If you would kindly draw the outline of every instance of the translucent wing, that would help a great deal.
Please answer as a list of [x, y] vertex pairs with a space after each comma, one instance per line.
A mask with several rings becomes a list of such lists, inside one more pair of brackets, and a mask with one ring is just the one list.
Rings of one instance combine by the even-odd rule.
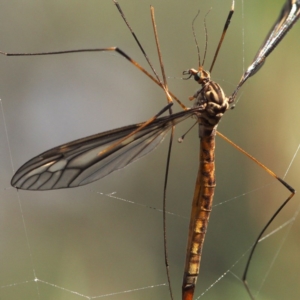
[[193, 114], [193, 109], [157, 119], [131, 136], [126, 137], [131, 133], [138, 129], [144, 123], [131, 125], [97, 134], [56, 147], [37, 156], [32, 159], [19, 168], [13, 177], [11, 183], [16, 188], [28, 190], [46, 190], [75, 187], [87, 184], [106, 176], [116, 170], [123, 168], [153, 150], [164, 138], [171, 126], [176, 124], [189, 117]]
[[263, 43], [254, 59], [255, 62], [256, 60], [260, 61], [267, 57], [282, 39], [285, 35], [292, 27], [298, 19], [300, 15], [300, 0], [287, 0], [281, 11], [279, 16]]
[[257, 53], [252, 63], [243, 75], [236, 89], [231, 97], [234, 99], [239, 89], [248, 78], [253, 75], [261, 68], [267, 57], [275, 48], [285, 35], [293, 26], [300, 16], [300, 0], [287, 0], [282, 9], [279, 16]]

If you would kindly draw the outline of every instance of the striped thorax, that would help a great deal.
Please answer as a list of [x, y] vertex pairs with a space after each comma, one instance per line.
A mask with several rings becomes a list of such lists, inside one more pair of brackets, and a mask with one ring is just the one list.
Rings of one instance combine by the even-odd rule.
[[198, 70], [190, 69], [183, 74], [189, 74], [191, 78], [193, 76], [195, 81], [202, 85], [201, 87], [193, 96], [188, 99], [195, 100], [194, 107], [199, 107], [199, 113], [197, 113], [197, 117], [201, 126], [202, 125], [207, 129], [212, 129], [216, 126], [226, 110], [229, 108], [229, 98], [225, 94], [220, 85], [210, 79], [210, 73], [201, 67]]

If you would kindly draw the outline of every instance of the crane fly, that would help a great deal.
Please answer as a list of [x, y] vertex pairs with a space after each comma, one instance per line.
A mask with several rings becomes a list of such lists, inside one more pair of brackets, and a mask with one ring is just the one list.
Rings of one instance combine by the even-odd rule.
[[[214, 161], [215, 135], [217, 134], [254, 161], [289, 190], [290, 194], [269, 220], [255, 241], [250, 253], [243, 276], [243, 282], [251, 299], [255, 299], [247, 283], [247, 275], [252, 256], [260, 239], [268, 227], [282, 209], [295, 194], [295, 190], [269, 169], [236, 145], [216, 130], [221, 117], [228, 109], [233, 107], [238, 91], [245, 82], [260, 69], [268, 56], [275, 48], [298, 19], [300, 14], [300, 0], [287, 0], [284, 5], [277, 20], [256, 55], [253, 61], [241, 78], [234, 92], [227, 98], [220, 85], [210, 79], [210, 75], [229, 24], [234, 11], [234, 2], [227, 18], [219, 44], [209, 71], [203, 70], [204, 60], [200, 64], [200, 56], [198, 69], [190, 69], [182, 73], [188, 78], [194, 78], [202, 87], [189, 99], [195, 101], [192, 108], [185, 107], [168, 89], [161, 57], [154, 16], [154, 9], [151, 7], [151, 14], [163, 78], [162, 82], [153, 69], [155, 76], [152, 75], [120, 49], [116, 47], [92, 49], [84, 49], [52, 52], [34, 53], [0, 53], [9, 56], [45, 55], [99, 51], [107, 52], [113, 51], [121, 55], [145, 74], [165, 91], [168, 103], [160, 112], [146, 122], [127, 126], [94, 135], [58, 146], [35, 157], [19, 168], [11, 180], [11, 184], [18, 189], [31, 190], [49, 190], [82, 186], [102, 178], [114, 171], [123, 168], [156, 148], [163, 140], [168, 132], [173, 130], [175, 125], [189, 118], [193, 117], [198, 125], [200, 142], [199, 169], [193, 198], [182, 288], [182, 300], [192, 300], [199, 272], [202, 250], [212, 205], [215, 186], [215, 165]], [[144, 50], [129, 25], [118, 3], [114, 1], [120, 13], [151, 67], [152, 67]], [[178, 113], [172, 113], [171, 108], [174, 99], [184, 110]], [[165, 111], [170, 111], [168, 116], [161, 116]], [[173, 299], [172, 292], [170, 287], [171, 298]]]

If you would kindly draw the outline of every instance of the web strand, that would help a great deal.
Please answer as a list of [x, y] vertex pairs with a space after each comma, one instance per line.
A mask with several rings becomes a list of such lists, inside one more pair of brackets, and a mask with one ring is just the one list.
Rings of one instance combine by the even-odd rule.
[[[165, 103], [164, 94], [150, 82], [143, 79], [139, 81], [140, 74], [116, 55], [96, 54], [83, 54], [76, 57], [36, 58], [25, 59], [1, 58], [2, 86], [0, 91], [2, 116], [1, 176], [3, 212], [1, 229], [6, 239], [2, 245], [7, 261], [3, 262], [0, 290], [0, 298], [8, 299], [20, 291], [28, 290], [38, 299], [45, 299], [45, 290], [50, 291], [57, 298], [67, 294], [75, 299], [127, 299], [158, 299], [167, 292], [166, 281], [160, 275], [165, 271], [160, 247], [162, 246], [160, 193], [156, 193], [162, 186], [164, 146], [155, 153], [95, 185], [75, 190], [44, 193], [18, 192], [8, 186], [14, 169], [31, 157], [53, 146], [100, 131], [141, 121], [155, 114]], [[217, 194], [204, 251], [204, 266], [200, 273], [198, 298], [212, 300], [211, 291], [222, 296], [222, 286], [233, 292], [235, 284], [242, 285], [240, 278], [242, 267], [265, 213], [271, 213], [272, 202], [280, 203], [281, 188], [246, 162], [231, 149], [218, 141], [217, 166]], [[298, 101], [293, 69], [297, 69], [298, 56], [293, 56], [292, 43], [295, 38], [291, 37], [275, 51], [279, 58], [269, 59], [258, 79], [251, 79], [242, 91], [240, 105], [226, 116], [220, 126], [230, 137], [297, 187], [299, 156], [297, 148], [300, 138], [295, 126]], [[23, 2], [1, 11], [3, 24], [12, 24], [12, 14], [22, 10], [22, 27], [19, 23], [3, 28], [1, 39], [6, 48], [0, 50], [27, 51], [46, 50], [86, 46], [91, 40], [94, 46], [124, 46], [135, 60], [142, 61], [114, 8], [111, 2], [81, 8], [80, 4], [68, 3], [82, 17], [72, 21], [64, 12], [64, 5], [54, 6], [43, 3], [25, 7]], [[155, 7], [167, 75], [180, 77], [180, 72], [193, 64], [196, 60], [190, 27], [191, 21], [199, 7], [203, 13], [208, 10], [201, 3], [189, 8], [181, 6], [178, 11], [158, 1], [135, 5], [134, 24], [139, 36], [145, 32], [146, 48], [150, 58], [155, 60], [155, 48], [151, 51], [152, 41], [147, 44], [147, 28], [151, 29], [149, 14], [150, 3]], [[168, 195], [170, 226], [168, 230], [170, 242], [169, 249], [175, 284], [180, 285], [185, 247], [188, 210], [195, 177], [193, 166], [197, 156], [193, 141], [197, 133], [191, 130], [182, 145], [175, 144]], [[296, 265], [295, 251], [297, 243], [298, 196], [285, 212], [277, 225], [261, 239], [260, 246], [265, 247], [280, 236], [274, 254], [269, 254], [268, 248], [258, 253], [257, 260], [268, 258], [273, 261], [253, 289], [272, 298], [277, 299], [268, 287], [269, 282], [276, 285], [279, 264], [282, 269], [293, 272], [292, 265]], [[245, 29], [245, 53], [238, 55], [248, 64], [265, 32], [252, 43], [248, 38], [256, 24], [238, 26], [234, 18], [228, 33], [230, 52], [225, 42], [212, 74], [235, 85], [243, 70], [238, 69], [231, 79], [223, 62], [235, 55], [230, 37], [234, 27]], [[214, 7], [207, 20], [209, 32], [209, 50], [214, 48], [214, 37], [218, 38], [219, 31], [213, 32], [228, 7], [227, 1], [214, 1]], [[183, 90], [185, 82], [169, 80], [170, 90], [175, 90], [184, 104], [189, 105], [188, 97], [196, 87], [193, 83]], [[218, 235], [223, 228], [240, 228], [231, 241], [233, 246], [218, 252], [223, 243], [224, 234]], [[261, 0], [254, 3], [245, 0], [244, 18], [249, 19], [260, 10]], [[285, 70], [280, 90], [276, 90], [278, 70], [283, 70], [285, 64], [290, 67]], [[277, 291], [278, 299], [289, 298], [289, 291]], [[292, 277], [285, 285], [297, 291], [298, 287]], [[266, 25], [266, 31], [278, 13], [276, 9]], [[107, 272], [117, 281], [108, 287]], [[49, 23], [37, 24], [37, 13]], [[224, 266], [221, 270], [211, 264], [205, 262], [215, 261]], [[261, 205], [261, 212], [255, 213], [254, 200]], [[175, 138], [185, 131], [185, 127], [175, 130]], [[74, 40], [69, 39], [75, 27], [77, 32]], [[279, 137], [272, 133], [277, 130], [285, 133]], [[129, 3], [119, 3], [130, 11]], [[287, 253], [291, 256], [285, 261], [281, 258]], [[270, 94], [252, 94], [252, 90], [261, 92]], [[229, 94], [232, 89], [231, 85], [224, 90]], [[254, 269], [251, 278], [260, 273]], [[263, 143], [253, 147], [255, 140]], [[181, 22], [180, 18], [184, 11], [186, 16]], [[299, 25], [293, 29], [298, 35]], [[256, 140], [251, 136], [252, 132], [257, 134]], [[256, 182], [261, 175], [263, 182]], [[235, 138], [231, 135], [239, 134], [243, 135]], [[19, 41], [18, 45], [9, 36]], [[287, 56], [285, 49], [291, 50]], [[111, 22], [113, 13], [116, 19]], [[237, 8], [241, 3], [236, 1]]]

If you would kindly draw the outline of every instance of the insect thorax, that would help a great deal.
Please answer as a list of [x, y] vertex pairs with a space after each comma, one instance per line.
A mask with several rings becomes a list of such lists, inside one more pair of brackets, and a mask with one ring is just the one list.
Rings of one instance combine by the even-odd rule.
[[229, 108], [230, 99], [226, 96], [219, 84], [218, 84], [210, 79], [210, 73], [204, 69], [201, 65], [198, 70], [194, 69], [190, 69], [182, 73], [186, 75], [189, 75], [188, 79], [192, 77], [202, 86], [190, 99], [191, 100], [195, 99], [194, 108], [199, 108], [199, 110], [195, 113], [198, 119], [200, 125], [206, 129], [211, 130], [215, 128], [226, 110]]
[[200, 122], [198, 122], [206, 127], [212, 127], [216, 126], [226, 110], [229, 108], [229, 99], [225, 95], [220, 85], [210, 80], [209, 80], [203, 84], [201, 89], [200, 89], [194, 94], [193, 98], [195, 98], [194, 107], [199, 107], [199, 113], [196, 114]]

